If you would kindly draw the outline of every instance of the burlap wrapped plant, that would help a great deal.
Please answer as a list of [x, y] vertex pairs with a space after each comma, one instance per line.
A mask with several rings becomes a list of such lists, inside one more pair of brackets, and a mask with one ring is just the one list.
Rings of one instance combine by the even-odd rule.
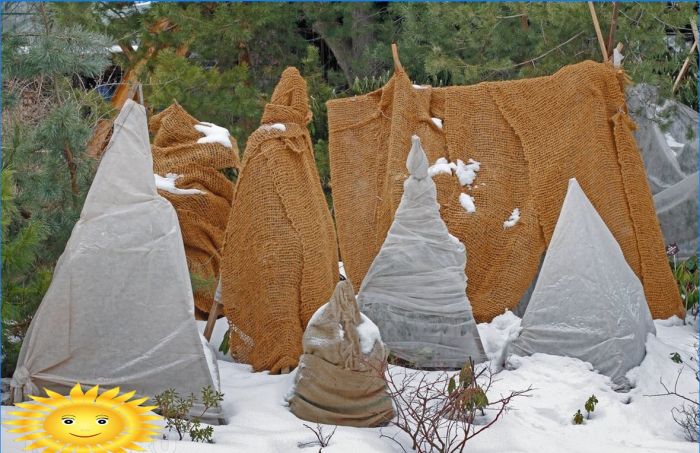
[[311, 118], [305, 82], [296, 69], [286, 68], [264, 112], [260, 126], [248, 139], [227, 229], [222, 268], [222, 301], [225, 313], [231, 324], [230, 348], [233, 356], [252, 365], [256, 371], [269, 370], [273, 373], [289, 370], [297, 365], [301, 350], [302, 334], [311, 315], [328, 300], [338, 279], [337, 242], [332, 219], [321, 187], [307, 125]]
[[360, 313], [356, 302], [352, 284], [348, 281], [340, 281], [331, 299], [315, 313], [308, 325], [303, 337], [303, 354], [300, 359], [300, 366], [296, 376], [294, 389], [289, 401], [291, 411], [301, 419], [324, 424], [370, 427], [384, 425], [395, 415], [383, 376], [388, 352], [381, 340], [379, 330], [368, 318]]
[[159, 190], [159, 194], [169, 200], [176, 209], [181, 228], [190, 273], [209, 283], [195, 287], [195, 314], [198, 319], [206, 319], [212, 304], [219, 272], [221, 252], [235, 186], [220, 170], [227, 168], [239, 169], [240, 165], [236, 141], [231, 137], [218, 142], [209, 140], [207, 135], [200, 131], [210, 128], [209, 123], [200, 123], [176, 103], [151, 118], [149, 128], [154, 137], [152, 146], [154, 173], [163, 176], [170, 175], [179, 191]]

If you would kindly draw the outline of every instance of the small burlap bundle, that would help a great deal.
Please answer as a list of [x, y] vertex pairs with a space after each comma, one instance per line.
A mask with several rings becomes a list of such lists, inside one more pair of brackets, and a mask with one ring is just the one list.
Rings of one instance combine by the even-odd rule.
[[199, 319], [206, 319], [213, 303], [214, 292], [219, 273], [221, 252], [234, 191], [234, 184], [218, 170], [226, 168], [238, 169], [240, 165], [235, 139], [231, 138], [231, 149], [219, 143], [196, 143], [203, 135], [193, 127], [200, 122], [175, 103], [150, 119], [149, 128], [154, 137], [152, 147], [154, 172], [162, 176], [172, 172], [181, 176], [175, 181], [179, 189], [199, 189], [203, 194], [175, 194], [159, 189], [159, 194], [170, 201], [176, 210], [182, 233], [190, 273], [212, 281], [211, 288], [195, 289], [195, 316]]
[[[407, 177], [404, 165], [412, 134], [419, 135], [431, 164], [442, 156], [451, 161], [474, 159], [482, 165], [472, 188], [462, 187], [455, 177], [445, 174], [435, 176], [442, 216], [452, 234], [466, 245], [469, 255], [466, 273], [469, 279], [468, 293], [477, 321], [487, 321], [507, 309], [514, 309], [537, 272], [539, 261], [552, 236], [570, 178], [576, 177], [622, 248], [626, 260], [643, 283], [647, 301], [655, 319], [684, 314], [682, 304], [664, 253], [664, 245], [642, 162], [632, 134], [633, 124], [627, 114], [623, 89], [625, 75], [606, 64], [587, 62], [565, 67], [550, 77], [443, 88], [415, 87], [400, 67], [384, 88], [362, 96], [328, 101], [329, 143], [334, 205], [341, 254], [350, 280], [361, 282], [384, 240], [401, 197], [403, 180]], [[476, 212], [468, 214], [459, 202], [461, 192], [474, 196]], [[516, 207], [521, 211], [520, 221], [511, 228], [504, 228], [504, 222]], [[436, 125], [432, 118], [441, 118], [443, 127]]]
[[370, 320], [360, 313], [350, 281], [341, 281], [337, 285], [331, 299], [314, 314], [303, 336], [303, 354], [300, 359], [300, 366], [295, 379], [294, 391], [289, 400], [290, 409], [298, 418], [317, 423], [362, 427], [381, 426], [393, 418], [394, 411], [383, 377], [388, 352], [381, 341], [378, 328]]
[[337, 242], [333, 222], [321, 187], [307, 125], [311, 118], [305, 82], [296, 69], [286, 68], [262, 116], [261, 125], [248, 139], [230, 218], [228, 222], [222, 268], [222, 301], [226, 315], [231, 324], [230, 348], [233, 356], [252, 365], [255, 371], [269, 370], [273, 373], [296, 366], [302, 351], [301, 342], [303, 332], [310, 317], [329, 298], [338, 279]]

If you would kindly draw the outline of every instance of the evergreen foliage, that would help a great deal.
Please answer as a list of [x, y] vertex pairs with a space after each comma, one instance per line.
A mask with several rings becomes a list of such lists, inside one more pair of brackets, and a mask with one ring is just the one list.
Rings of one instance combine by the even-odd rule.
[[[12, 374], [23, 336], [50, 282], [52, 270], [66, 243], [79, 214], [94, 172], [95, 162], [85, 156], [85, 146], [90, 137], [97, 118], [106, 114], [108, 109], [97, 93], [85, 91], [81, 82], [84, 78], [100, 76], [109, 62], [109, 37], [78, 27], [57, 24], [50, 8], [46, 4], [25, 4], [15, 10], [3, 4], [3, 74], [2, 251], [2, 315], [3, 377]], [[30, 32], [19, 31], [13, 26], [14, 13], [21, 14]]]

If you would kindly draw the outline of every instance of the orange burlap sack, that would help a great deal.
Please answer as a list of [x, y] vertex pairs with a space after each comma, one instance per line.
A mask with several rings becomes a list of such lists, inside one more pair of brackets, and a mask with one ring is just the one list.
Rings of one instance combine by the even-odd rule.
[[302, 351], [302, 334], [312, 314], [330, 298], [338, 279], [337, 242], [333, 222], [324, 197], [314, 159], [312, 143], [306, 126], [311, 119], [305, 82], [296, 69], [286, 68], [261, 119], [261, 125], [248, 139], [231, 214], [228, 223], [222, 266], [222, 301], [225, 313], [231, 324], [230, 346], [233, 357], [251, 364], [256, 371], [269, 370], [273, 373], [296, 366]]
[[203, 135], [192, 126], [200, 123], [176, 103], [150, 119], [149, 128], [154, 137], [152, 147], [154, 172], [162, 176], [172, 172], [181, 176], [175, 181], [178, 189], [198, 189], [204, 193], [198, 194], [178, 195], [159, 189], [159, 194], [169, 200], [176, 210], [181, 228], [190, 273], [210, 281], [210, 285], [194, 290], [195, 316], [199, 319], [206, 319], [213, 303], [214, 294], [219, 274], [221, 252], [234, 191], [234, 184], [218, 170], [226, 168], [239, 169], [240, 163], [235, 139], [231, 138], [231, 149], [219, 143], [196, 143]]
[[[384, 88], [362, 96], [328, 101], [330, 163], [334, 205], [341, 255], [350, 280], [360, 283], [384, 240], [401, 196], [403, 180], [407, 177], [404, 163], [409, 152], [411, 135], [418, 134], [431, 163], [443, 156], [450, 161], [476, 159], [482, 166], [471, 188], [461, 186], [455, 177], [445, 174], [435, 176], [442, 216], [451, 232], [467, 246], [468, 295], [477, 321], [488, 321], [506, 309], [514, 309], [533, 278], [554, 230], [570, 178], [575, 176], [619, 243], [628, 262], [643, 283], [647, 301], [655, 319], [683, 313], [681, 301], [664, 252], [664, 245], [642, 162], [631, 131], [635, 127], [627, 114], [623, 90], [625, 75], [604, 64], [585, 62], [563, 68], [554, 75], [532, 79], [443, 88], [414, 87], [404, 71], [399, 68]], [[461, 193], [473, 195], [477, 212], [467, 213], [458, 200]], [[504, 228], [504, 222], [515, 208], [520, 208], [521, 218], [513, 228]], [[442, 119], [441, 128], [432, 118]]]

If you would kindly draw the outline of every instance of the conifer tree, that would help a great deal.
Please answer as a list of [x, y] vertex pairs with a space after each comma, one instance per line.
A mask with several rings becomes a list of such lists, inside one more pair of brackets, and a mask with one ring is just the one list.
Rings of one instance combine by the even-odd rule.
[[2, 209], [3, 213], [2, 232], [2, 315], [3, 377], [12, 374], [20, 343], [49, 283], [52, 270], [65, 245], [79, 214], [94, 172], [95, 162], [85, 155], [85, 147], [97, 118], [107, 113], [108, 107], [94, 91], [84, 89], [83, 82], [86, 77], [99, 77], [109, 62], [109, 40], [104, 36], [75, 26], [67, 27], [56, 24], [52, 9], [46, 4], [3, 4], [3, 60]]

